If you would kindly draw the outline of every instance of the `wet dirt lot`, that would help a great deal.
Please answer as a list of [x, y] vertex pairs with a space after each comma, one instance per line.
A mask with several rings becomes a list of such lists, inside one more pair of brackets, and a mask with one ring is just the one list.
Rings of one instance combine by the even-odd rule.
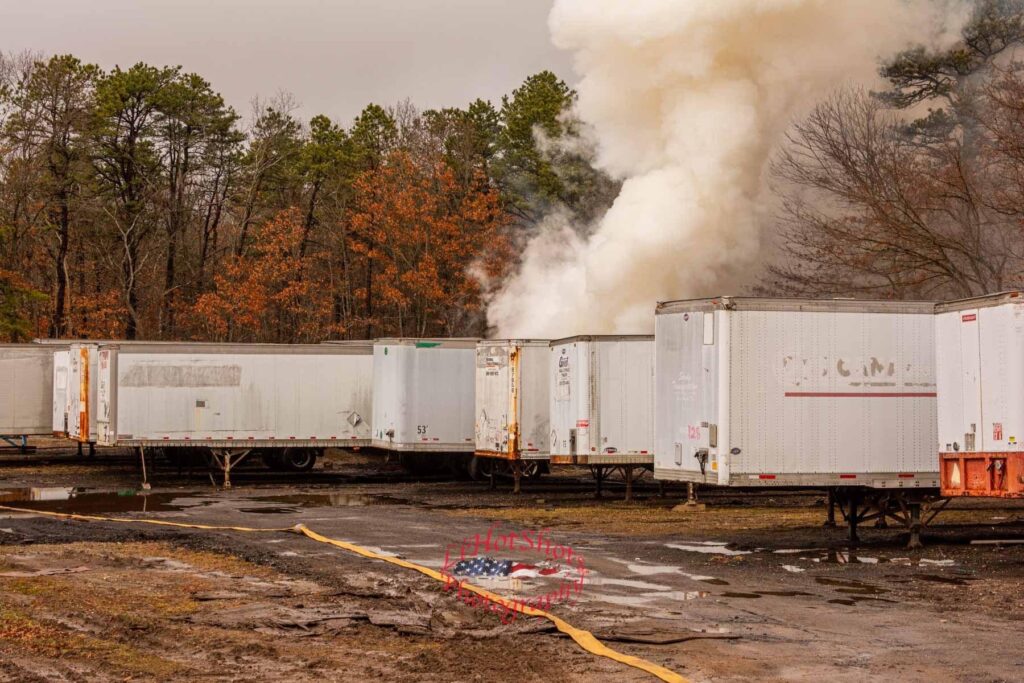
[[[860, 547], [848, 548], [844, 529], [823, 529], [824, 509], [820, 494], [718, 492], [703, 494], [706, 511], [673, 511], [686, 491], [670, 486], [664, 499], [647, 477], [637, 485], [637, 502], [623, 503], [615, 486], [598, 502], [586, 471], [565, 469], [527, 484], [518, 498], [503, 481], [495, 492], [478, 482], [414, 477], [374, 456], [333, 453], [316, 471], [303, 475], [272, 473], [256, 466], [237, 471], [233, 490], [219, 490], [204, 471], [184, 472], [150, 462], [151, 491], [139, 490], [140, 471], [125, 454], [101, 452], [95, 461], [81, 460], [58, 448], [27, 456], [0, 455], [0, 502], [6, 505], [111, 517], [283, 530], [300, 523], [321, 534], [438, 570], [460, 552], [519, 562], [518, 578], [473, 579], [475, 583], [524, 602], [552, 595], [550, 611], [599, 637], [612, 648], [664, 666], [692, 680], [834, 680], [1007, 681], [1024, 679], [1024, 659], [1015, 646], [1024, 633], [1024, 545], [970, 545], [971, 540], [1024, 539], [1024, 505], [956, 501], [925, 534], [925, 549], [908, 552], [903, 530], [862, 528]], [[462, 602], [456, 592], [420, 574], [281, 531], [253, 533], [55, 519], [0, 510], [0, 680], [364, 680], [655, 680], [645, 673], [587, 653], [538, 617], [507, 617]], [[492, 538], [550, 538], [561, 557], [506, 546], [481, 550], [489, 531]]]

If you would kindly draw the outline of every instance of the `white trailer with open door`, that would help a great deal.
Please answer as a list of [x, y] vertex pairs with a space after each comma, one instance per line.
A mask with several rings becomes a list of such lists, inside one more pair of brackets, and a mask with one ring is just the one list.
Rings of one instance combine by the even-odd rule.
[[[501, 461], [512, 470], [515, 493], [520, 491], [521, 475], [538, 476], [544, 471], [549, 455], [549, 385], [548, 372], [549, 340], [483, 340], [476, 345], [475, 399], [476, 407], [475, 436], [475, 457]], [[492, 469], [497, 463], [489, 462]]]
[[[655, 472], [656, 478], [731, 487], [826, 487], [845, 494], [853, 509], [852, 527], [872, 515], [894, 512], [870, 507], [880, 500], [895, 501], [937, 494], [938, 470], [933, 446], [936, 415], [933, 302], [911, 302], [720, 297], [658, 304], [656, 315], [656, 423]], [[907, 514], [920, 513], [916, 501]], [[907, 490], [923, 492], [920, 496], [907, 496]]]

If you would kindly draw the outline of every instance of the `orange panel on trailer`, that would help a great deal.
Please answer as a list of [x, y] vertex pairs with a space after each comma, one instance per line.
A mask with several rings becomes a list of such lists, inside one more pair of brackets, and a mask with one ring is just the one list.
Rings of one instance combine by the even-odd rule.
[[969, 452], [965, 453], [941, 453], [941, 487], [943, 496], [984, 496], [1011, 498], [1024, 497], [1024, 453], [986, 453]]

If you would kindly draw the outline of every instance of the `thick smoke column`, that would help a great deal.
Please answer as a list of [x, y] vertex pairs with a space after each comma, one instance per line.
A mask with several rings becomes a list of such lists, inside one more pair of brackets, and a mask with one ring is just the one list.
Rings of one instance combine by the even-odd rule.
[[598, 166], [624, 182], [620, 195], [588, 239], [582, 238], [558, 216], [551, 216], [525, 250], [521, 269], [496, 296], [488, 310], [489, 323], [504, 337], [555, 337], [580, 333], [651, 333], [655, 301], [727, 293], [759, 262], [758, 209], [766, 163], [794, 117], [839, 85], [873, 79], [880, 58], [914, 43], [940, 43], [952, 41], [966, 13], [960, 4], [923, 0], [557, 0], [549, 20], [555, 45], [573, 51], [580, 76], [578, 115], [593, 127], [598, 140]]

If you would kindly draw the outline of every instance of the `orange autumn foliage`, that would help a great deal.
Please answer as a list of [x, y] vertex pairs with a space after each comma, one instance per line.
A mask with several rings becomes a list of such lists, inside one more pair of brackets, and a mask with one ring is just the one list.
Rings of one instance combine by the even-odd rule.
[[504, 274], [510, 262], [510, 244], [504, 229], [509, 219], [500, 205], [499, 194], [480, 173], [468, 187], [461, 186], [451, 168], [438, 160], [419, 164], [406, 152], [395, 152], [378, 168], [364, 173], [355, 182], [354, 212], [350, 221], [353, 253], [358, 257], [361, 270], [358, 286], [352, 291], [359, 319], [369, 336], [394, 335], [416, 336], [482, 333], [483, 280], [492, 280]]
[[316, 259], [301, 256], [299, 252], [303, 231], [299, 211], [293, 209], [282, 212], [257, 229], [253, 246], [244, 255], [231, 258], [214, 278], [214, 290], [200, 296], [192, 308], [202, 337], [224, 341], [261, 342], [292, 342], [317, 341], [327, 336], [328, 331], [321, 313], [325, 305], [324, 293], [314, 280], [307, 276]]

